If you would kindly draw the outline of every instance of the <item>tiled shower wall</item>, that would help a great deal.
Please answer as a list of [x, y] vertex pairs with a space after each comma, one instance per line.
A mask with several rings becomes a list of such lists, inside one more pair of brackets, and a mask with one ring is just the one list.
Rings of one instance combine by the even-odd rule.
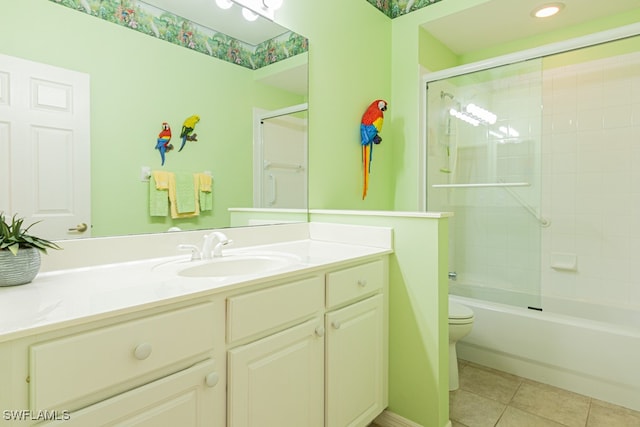
[[[634, 53], [550, 69], [543, 73], [542, 213], [551, 219], [550, 227], [542, 229], [542, 291], [543, 295], [640, 309], [640, 159], [640, 53]], [[552, 262], [571, 259], [575, 256], [577, 262], [575, 271], [551, 269]]]

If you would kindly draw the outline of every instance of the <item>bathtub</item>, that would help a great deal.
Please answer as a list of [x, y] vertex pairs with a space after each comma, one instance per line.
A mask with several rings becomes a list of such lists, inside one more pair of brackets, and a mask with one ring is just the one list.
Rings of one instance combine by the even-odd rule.
[[[544, 312], [459, 296], [451, 295], [450, 299], [471, 308], [475, 315], [473, 331], [456, 345], [458, 357], [486, 366], [636, 410], [640, 410], [640, 311], [582, 304], [570, 301], [551, 299], [543, 299]], [[589, 314], [590, 319], [580, 316]]]

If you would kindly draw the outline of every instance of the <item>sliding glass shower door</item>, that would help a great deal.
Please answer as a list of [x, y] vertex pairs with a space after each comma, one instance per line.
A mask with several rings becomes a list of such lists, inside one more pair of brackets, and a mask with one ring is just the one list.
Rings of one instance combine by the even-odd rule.
[[549, 224], [540, 214], [541, 197], [542, 83], [541, 60], [532, 60], [429, 82], [427, 86], [426, 128], [427, 148], [427, 210], [455, 212], [450, 221], [450, 293], [525, 307], [540, 307], [540, 260], [541, 228]]

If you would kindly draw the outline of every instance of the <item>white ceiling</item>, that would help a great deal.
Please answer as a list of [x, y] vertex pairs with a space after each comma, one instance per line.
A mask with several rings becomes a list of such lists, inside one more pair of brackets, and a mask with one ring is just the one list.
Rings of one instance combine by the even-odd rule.
[[271, 39], [287, 32], [287, 29], [265, 18], [260, 17], [257, 21], [250, 22], [244, 19], [241, 14], [241, 7], [235, 5], [226, 10], [222, 10], [215, 4], [215, 0], [142, 0], [143, 2], [169, 12], [210, 29], [220, 32], [254, 46], [264, 41]]
[[[491, 0], [477, 6], [422, 25], [426, 30], [457, 54], [462, 54], [519, 39], [543, 34], [547, 32], [593, 20], [630, 11], [640, 7], [640, 0], [561, 0], [565, 5], [564, 9], [554, 17], [545, 19], [533, 18], [530, 12], [537, 6], [557, 0]], [[442, 0], [443, 2], [456, 0]]]

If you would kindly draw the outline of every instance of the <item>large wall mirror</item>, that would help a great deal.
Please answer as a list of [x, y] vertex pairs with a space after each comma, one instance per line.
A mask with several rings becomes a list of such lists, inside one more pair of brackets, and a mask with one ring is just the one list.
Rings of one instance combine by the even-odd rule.
[[[93, 237], [226, 227], [242, 224], [232, 219], [234, 209], [247, 210], [274, 206], [256, 206], [256, 192], [254, 175], [262, 173], [265, 166], [290, 165], [290, 160], [270, 159], [268, 164], [255, 162], [256, 150], [268, 135], [287, 135], [289, 131], [255, 133], [261, 117], [271, 117], [269, 112], [285, 112], [295, 123], [298, 144], [303, 144], [302, 154], [307, 152], [306, 126], [308, 39], [261, 17], [252, 23], [242, 18], [238, 4], [224, 11], [212, 0], [167, 1], [162, 0], [106, 2], [98, 0], [27, 0], [7, 4], [0, 19], [0, 67], [0, 137], [0, 211], [42, 221], [32, 232], [53, 239]], [[182, 175], [204, 174], [212, 179], [210, 204], [196, 216], [152, 214], [153, 193], [149, 177], [159, 171]], [[298, 199], [300, 206], [287, 205], [286, 215], [271, 214], [269, 222], [291, 221], [290, 212], [298, 212], [296, 218], [306, 220], [307, 201], [306, 196]], [[163, 165], [160, 150], [156, 148], [164, 122], [170, 127], [172, 150], [166, 152]], [[81, 128], [84, 120], [86, 134], [69, 131], [76, 125], [49, 114], [66, 110], [84, 113], [74, 118]], [[183, 143], [180, 136], [185, 120], [195, 114], [200, 118], [192, 133], [198, 136]], [[22, 96], [35, 112], [15, 111], [7, 99], [16, 100]], [[78, 201], [88, 205], [87, 217], [69, 215]], [[70, 79], [58, 81], [46, 68], [72, 72]], [[86, 188], [83, 196], [58, 192], [63, 186]], [[88, 92], [87, 104], [67, 95], [75, 90]], [[294, 172], [306, 178], [306, 164]], [[73, 150], [86, 143], [84, 156]], [[23, 72], [25, 67], [36, 66], [34, 74]], [[279, 194], [287, 194], [288, 188], [278, 188]], [[88, 230], [75, 229], [84, 222]], [[46, 230], [52, 224], [57, 230]]]

